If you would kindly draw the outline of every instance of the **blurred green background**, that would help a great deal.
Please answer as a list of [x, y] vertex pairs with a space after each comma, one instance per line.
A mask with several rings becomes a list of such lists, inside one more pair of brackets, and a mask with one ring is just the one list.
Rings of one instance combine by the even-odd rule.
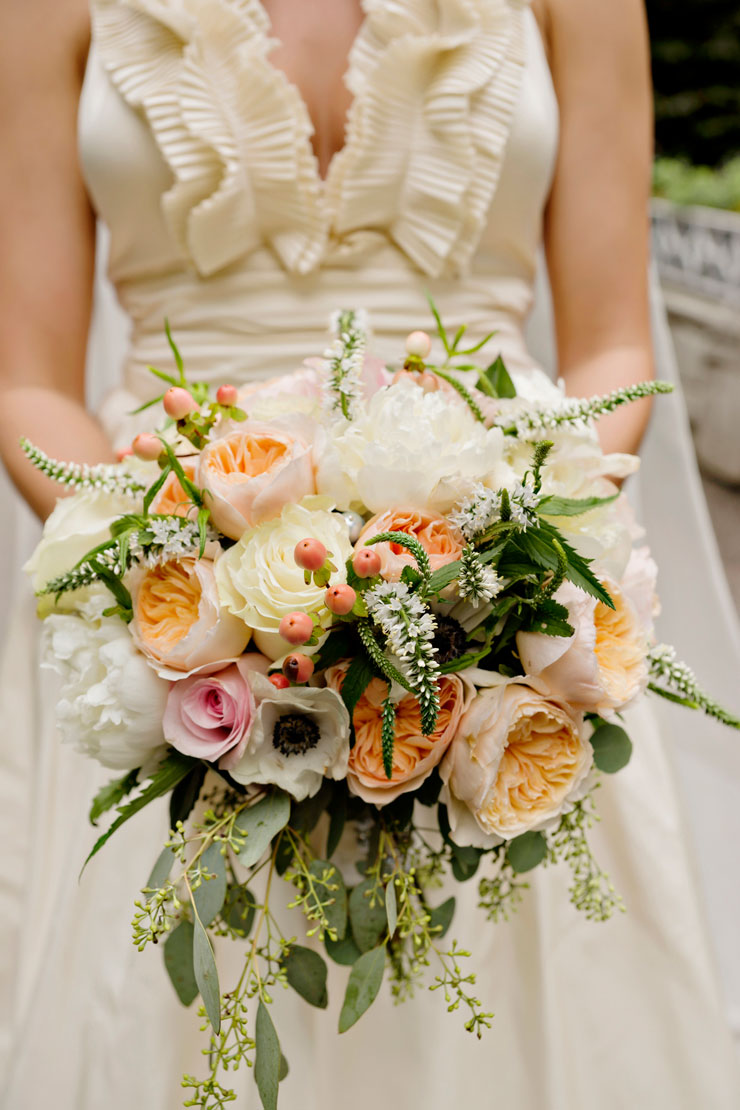
[[740, 211], [740, 2], [736, 0], [646, 0], [651, 37], [656, 119], [656, 144], [655, 193], [681, 204], [697, 204]]

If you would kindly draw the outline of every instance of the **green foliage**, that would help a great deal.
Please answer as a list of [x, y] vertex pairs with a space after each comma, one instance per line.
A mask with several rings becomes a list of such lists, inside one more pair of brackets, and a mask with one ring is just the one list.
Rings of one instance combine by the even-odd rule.
[[256, 909], [256, 900], [247, 886], [239, 884], [235, 884], [227, 887], [226, 895], [221, 912], [222, 917], [233, 931], [245, 937], [250, 934], [254, 920]]
[[349, 897], [349, 917], [353, 937], [358, 947], [363, 953], [378, 945], [387, 928], [387, 922], [384, 892], [373, 878], [367, 878], [352, 890]]
[[140, 769], [134, 769], [118, 779], [112, 781], [100, 789], [93, 799], [89, 813], [89, 821], [95, 827], [100, 816], [121, 802], [137, 786]]
[[248, 867], [258, 862], [265, 852], [275, 836], [285, 827], [289, 820], [291, 803], [288, 795], [281, 791], [276, 790], [255, 805], [241, 811], [238, 820], [238, 829], [247, 841], [239, 854], [239, 859], [243, 866]]
[[629, 763], [632, 753], [632, 743], [626, 731], [619, 726], [608, 723], [600, 723], [589, 739], [593, 748], [595, 766], [604, 773], [616, 773]]
[[221, 911], [226, 894], [227, 881], [225, 861], [221, 845], [215, 842], [210, 844], [201, 858], [196, 877], [197, 886], [193, 885], [193, 897], [201, 923], [206, 928], [210, 925]]
[[256, 1044], [254, 1074], [263, 1110], [276, 1110], [281, 1072], [282, 1056], [278, 1037], [268, 1009], [261, 998], [257, 1009], [256, 1027]]
[[327, 967], [321, 956], [311, 949], [293, 943], [288, 949], [283, 961], [288, 984], [311, 1005], [324, 1010], [328, 1005], [327, 978]]
[[376, 998], [382, 982], [385, 968], [385, 947], [379, 946], [363, 953], [352, 967], [339, 1020], [339, 1033], [345, 1032], [355, 1024]]
[[164, 945], [164, 961], [166, 969], [180, 1002], [185, 1006], [190, 1006], [199, 993], [194, 971], [193, 954], [194, 925], [190, 920], [183, 920], [168, 936]]
[[513, 871], [520, 874], [532, 870], [545, 860], [547, 853], [547, 841], [542, 833], [533, 831], [524, 833], [508, 842], [506, 849], [507, 859]]
[[179, 820], [184, 822], [192, 811], [204, 782], [207, 771], [207, 766], [199, 761], [184, 778], [174, 787], [170, 799], [170, 828], [175, 828]]
[[193, 903], [193, 965], [195, 978], [208, 1018], [215, 1033], [219, 1033], [221, 1025], [220, 990], [217, 969], [212, 947], [207, 933], [197, 914], [197, 910]]
[[429, 927], [430, 933], [433, 933], [436, 939], [442, 939], [448, 931], [454, 916], [456, 901], [454, 897], [451, 897], [430, 912], [429, 921]]
[[555, 517], [580, 515], [598, 507], [612, 503], [620, 494], [614, 494], [613, 496], [601, 498], [593, 497], [578, 499], [560, 497], [552, 495], [543, 498], [538, 502], [537, 511], [542, 515]]
[[498, 355], [494, 362], [480, 374], [479, 387], [491, 397], [509, 399], [516, 397], [516, 390], [513, 382], [507, 370], [501, 355]]
[[347, 966], [351, 966], [355, 963], [362, 953], [349, 932], [340, 940], [332, 940], [328, 934], [325, 936], [324, 941], [327, 953], [334, 962], [340, 965]]

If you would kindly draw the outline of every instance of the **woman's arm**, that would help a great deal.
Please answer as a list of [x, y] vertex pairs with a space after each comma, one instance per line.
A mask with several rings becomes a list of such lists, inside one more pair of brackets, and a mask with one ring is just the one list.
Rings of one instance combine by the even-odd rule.
[[[546, 28], [551, 67], [561, 113], [561, 133], [559, 155], [545, 222], [545, 244], [554, 305], [559, 370], [569, 393], [586, 396], [654, 377], [648, 300], [649, 198], [652, 156], [652, 117], [648, 41], [642, 0], [545, 0]], [[599, 423], [606, 450], [636, 451], [647, 426], [650, 401], [625, 406]]]
[[82, 462], [109, 460], [112, 451], [101, 429], [84, 408], [84, 364], [91, 305], [94, 261], [94, 221], [77, 163], [76, 117], [87, 46], [87, 5], [85, 0], [25, 0], [5, 6], [0, 44], [0, 118], [3, 122], [0, 172], [0, 455], [18, 489], [41, 517], [48, 515], [60, 490], [30, 466], [17, 444], [24, 434], [52, 456]]

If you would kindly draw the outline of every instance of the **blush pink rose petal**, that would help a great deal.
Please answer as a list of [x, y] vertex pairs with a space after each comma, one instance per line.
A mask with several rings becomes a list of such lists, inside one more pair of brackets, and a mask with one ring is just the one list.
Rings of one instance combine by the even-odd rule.
[[164, 739], [183, 754], [213, 762], [219, 761], [222, 768], [229, 769], [239, 761], [246, 747], [254, 718], [256, 703], [249, 679], [250, 672], [261, 669], [266, 670], [269, 662], [254, 652], [257, 662], [248, 655], [216, 674], [204, 674], [194, 675], [172, 686], [168, 698], [163, 720]]

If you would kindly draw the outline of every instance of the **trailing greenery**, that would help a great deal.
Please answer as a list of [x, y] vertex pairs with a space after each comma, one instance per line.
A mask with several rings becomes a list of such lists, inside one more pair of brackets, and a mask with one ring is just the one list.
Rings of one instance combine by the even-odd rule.
[[676, 158], [660, 158], [655, 161], [653, 171], [653, 194], [681, 206], [695, 205], [740, 212], [740, 155], [715, 169], [707, 166], [697, 166]]

